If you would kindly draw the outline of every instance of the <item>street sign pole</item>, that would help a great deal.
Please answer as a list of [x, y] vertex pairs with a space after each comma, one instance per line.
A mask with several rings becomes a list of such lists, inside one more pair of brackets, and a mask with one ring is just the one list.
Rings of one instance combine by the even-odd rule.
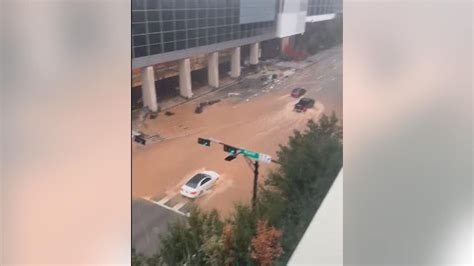
[[257, 194], [258, 184], [258, 177], [259, 171], [258, 173], [259, 166], [259, 162], [260, 161], [256, 160], [254, 162], [254, 177], [253, 190], [252, 205], [252, 209], [255, 213], [256, 209]]

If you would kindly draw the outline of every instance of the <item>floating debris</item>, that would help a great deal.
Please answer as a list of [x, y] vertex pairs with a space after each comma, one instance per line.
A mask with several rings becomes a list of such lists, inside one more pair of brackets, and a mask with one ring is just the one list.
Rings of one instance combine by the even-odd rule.
[[175, 113], [168, 111], [167, 112], [166, 110], [165, 115], [170, 116], [174, 115]]

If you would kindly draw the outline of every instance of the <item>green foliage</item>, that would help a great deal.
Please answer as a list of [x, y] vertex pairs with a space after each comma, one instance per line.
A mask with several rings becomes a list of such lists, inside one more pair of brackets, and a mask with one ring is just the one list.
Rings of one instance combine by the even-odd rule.
[[281, 146], [278, 154], [278, 159], [281, 163], [279, 170], [270, 174], [267, 179], [264, 191], [260, 194], [259, 207], [262, 216], [267, 217], [270, 223], [283, 230], [282, 245], [285, 253], [279, 260], [284, 264], [288, 260], [305, 231], [309, 223], [316, 212], [342, 166], [342, 130], [334, 113], [330, 117], [323, 115], [317, 124], [311, 120], [307, 124], [308, 129], [303, 132], [295, 131], [294, 135], [290, 138], [287, 146]]
[[235, 206], [234, 214], [229, 222], [232, 226], [233, 237], [234, 257], [236, 265], [252, 265], [252, 261], [249, 256], [251, 241], [254, 236], [256, 232], [256, 226], [257, 218], [249, 207], [244, 205], [239, 204]]
[[132, 254], [131, 261], [131, 265], [134, 266], [146, 266], [146, 257], [141, 254], [137, 254], [135, 249], [133, 248], [132, 247], [131, 256]]
[[150, 259], [150, 265], [175, 265], [179, 264], [196, 265], [219, 265], [220, 259], [218, 255], [222, 245], [220, 239], [223, 226], [223, 222], [219, 219], [217, 211], [207, 213], [201, 212], [196, 208], [192, 211], [187, 223], [181, 220], [170, 225], [168, 234], [161, 238], [162, 245], [158, 255]]

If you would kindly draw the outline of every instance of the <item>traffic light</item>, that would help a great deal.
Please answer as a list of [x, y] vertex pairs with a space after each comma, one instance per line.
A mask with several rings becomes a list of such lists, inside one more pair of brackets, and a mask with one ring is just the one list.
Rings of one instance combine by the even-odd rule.
[[230, 153], [232, 155], [236, 155], [238, 150], [238, 149], [232, 146], [225, 144], [224, 145], [223, 150], [226, 152]]
[[237, 156], [235, 155], [228, 155], [225, 159], [226, 161], [230, 161], [234, 160]]
[[198, 144], [200, 144], [206, 146], [210, 146], [211, 141], [208, 139], [198, 138]]

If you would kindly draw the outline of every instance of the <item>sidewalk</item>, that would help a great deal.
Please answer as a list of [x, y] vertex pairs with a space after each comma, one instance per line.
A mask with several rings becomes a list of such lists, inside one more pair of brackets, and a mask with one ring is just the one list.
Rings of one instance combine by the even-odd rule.
[[195, 100], [207, 94], [218, 90], [223, 89], [236, 83], [237, 83], [237, 80], [227, 76], [220, 80], [220, 84], [219, 88], [214, 88], [206, 85], [195, 89], [193, 87], [193, 96], [191, 99], [187, 99], [183, 97], [179, 96], [159, 101], [158, 100], [158, 105], [161, 109], [161, 111], [165, 111], [174, 107], [182, 104], [187, 102]]

